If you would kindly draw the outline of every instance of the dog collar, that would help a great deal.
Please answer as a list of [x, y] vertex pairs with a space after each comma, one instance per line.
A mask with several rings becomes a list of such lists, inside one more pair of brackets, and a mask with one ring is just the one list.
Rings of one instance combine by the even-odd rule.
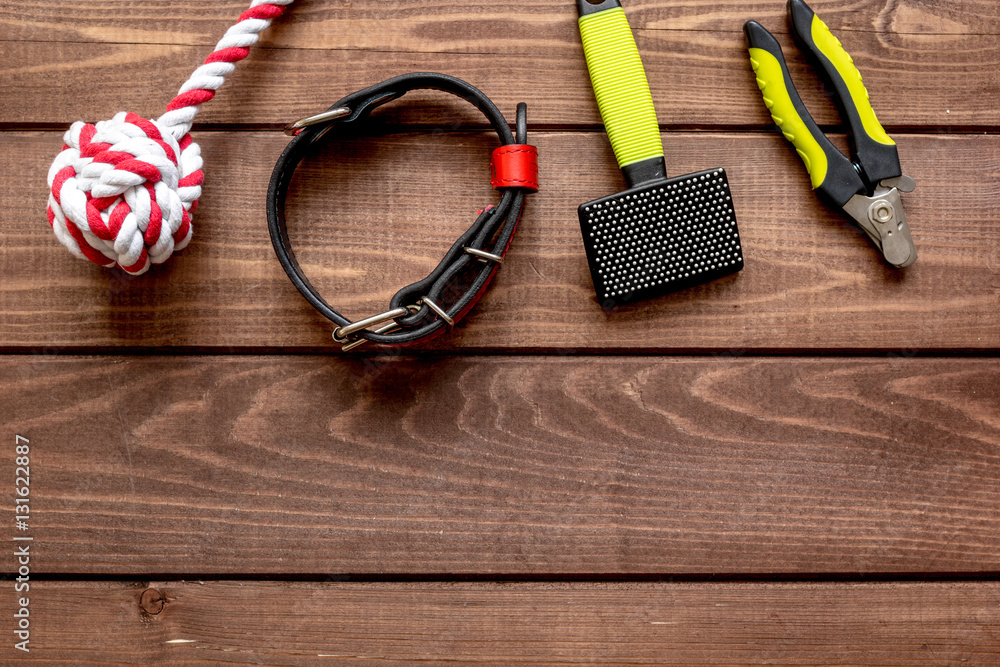
[[[299, 120], [285, 128], [285, 132], [294, 136], [277, 161], [270, 182], [267, 199], [267, 214], [270, 236], [278, 259], [292, 283], [311, 305], [336, 325], [332, 337], [347, 351], [368, 342], [386, 346], [399, 346], [423, 343], [439, 335], [463, 318], [483, 295], [506, 254], [521, 217], [525, 194], [537, 191], [537, 153], [535, 147], [526, 144], [526, 105], [518, 103], [514, 135], [500, 111], [479, 89], [457, 78], [437, 73], [413, 73], [395, 77], [342, 98], [325, 112]], [[435, 89], [453, 94], [470, 102], [484, 114], [499, 137], [501, 146], [493, 151], [491, 162], [491, 184], [502, 192], [499, 203], [482, 211], [468, 230], [458, 238], [434, 270], [426, 277], [401, 289], [391, 298], [388, 311], [353, 322], [339, 313], [321, 297], [303, 273], [291, 248], [284, 211], [289, 183], [297, 166], [330, 133], [356, 132], [373, 109], [415, 89]]]

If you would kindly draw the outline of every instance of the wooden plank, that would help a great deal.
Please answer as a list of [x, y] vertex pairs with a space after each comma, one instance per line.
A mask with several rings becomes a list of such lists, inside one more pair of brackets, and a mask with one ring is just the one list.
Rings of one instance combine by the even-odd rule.
[[[502, 357], [341, 359], [309, 356], [93, 358], [18, 356], [1, 358], [0, 385], [6, 388], [3, 432], [31, 439], [32, 532], [39, 547], [34, 572], [131, 574], [236, 573], [334, 574], [409, 573], [588, 574], [946, 572], [1000, 572], [1000, 420], [999, 360], [962, 359], [746, 359]], [[13, 480], [13, 455], [2, 465]]]
[[[559, 1], [491, 4], [477, 0], [449, 3], [404, 3], [389, 1], [343, 6], [331, 1], [299, 5], [273, 29], [198, 118], [200, 123], [281, 125], [325, 107], [347, 93], [407, 71], [445, 71], [480, 86], [508, 114], [520, 101], [528, 102], [532, 124], [593, 126], [600, 123], [579, 44], [573, 3]], [[220, 36], [244, 3], [219, 3], [210, 9], [199, 3], [115, 3], [116, 30], [105, 29], [106, 6], [96, 2], [91, 10], [68, 9], [68, 1], [11, 3], [0, 14], [6, 41], [0, 42], [0, 124], [63, 125], [79, 118], [98, 120], [124, 109], [155, 117]], [[1000, 128], [1000, 109], [982, 101], [1000, 95], [1000, 48], [997, 3], [985, 1], [931, 3], [921, 0], [885, 4], [868, 0], [858, 3], [821, 3], [816, 7], [843, 39], [864, 76], [880, 118], [889, 128]], [[779, 35], [804, 100], [822, 125], [839, 125], [839, 115], [787, 34], [783, 3], [718, 3], [706, 12], [689, 3], [632, 2], [629, 13], [650, 78], [660, 123], [667, 127], [771, 127], [750, 69], [741, 28], [747, 18], [762, 20]], [[473, 112], [455, 118], [425, 105], [410, 114], [391, 113], [398, 122], [484, 124]]]
[[[496, 24], [508, 23], [511, 27], [500, 36], [511, 41], [552, 43], [566, 24], [576, 24], [575, 5], [558, 0], [509, 0], [502, 5], [473, 0], [416, 3], [405, 0], [366, 0], [363, 6], [338, 4], [335, 0], [298, 1], [262, 36], [261, 45], [308, 48], [441, 48], [481, 51], [497, 42]], [[75, 0], [13, 0], [0, 7], [0, 21], [7, 41], [37, 40], [104, 43], [213, 45], [247, 4], [241, 0], [221, 0], [208, 4], [192, 0], [115, 0], [82, 4]], [[811, 0], [810, 5], [831, 27], [845, 31], [972, 35], [999, 34], [1000, 8], [990, 0], [901, 0], [888, 7], [878, 0], [856, 0], [849, 4], [836, 0]], [[777, 34], [787, 34], [785, 5], [768, 0], [719, 0], [708, 12], [701, 2], [665, 3], [654, 0], [627, 0], [626, 7], [634, 30], [689, 30], [737, 33], [749, 17], [761, 21]], [[466, 39], [461, 43], [449, 42], [443, 34], [449, 25], [461, 27]], [[108, 12], [115, 12], [114, 30], [107, 30]]]
[[[606, 315], [596, 301], [575, 214], [578, 204], [624, 187], [605, 137], [597, 132], [536, 132], [531, 138], [540, 148], [542, 191], [530, 199], [519, 236], [491, 291], [457, 330], [430, 349], [499, 350], [885, 350], [900, 354], [955, 348], [982, 350], [1000, 347], [1000, 189], [1000, 136], [898, 136], [905, 168], [919, 186], [903, 199], [921, 258], [906, 271], [891, 270], [865, 235], [813, 196], [800, 161], [777, 134], [665, 133], [670, 173], [679, 174], [724, 165], [729, 172], [748, 265], [739, 275]], [[43, 174], [59, 146], [56, 133], [0, 132], [0, 181], [19, 184], [0, 192], [0, 225], [5, 231], [5, 250], [0, 256], [0, 347], [128, 346], [332, 348], [329, 324], [298, 295], [274, 258], [264, 219], [264, 195], [273, 163], [288, 140], [278, 133], [198, 133], [207, 161], [207, 180], [191, 246], [146, 276], [135, 279], [76, 260], [58, 244], [45, 222], [46, 183], [40, 178], [25, 179], [24, 173]], [[331, 144], [296, 177], [288, 212], [299, 258], [317, 288], [349, 318], [383, 312], [395, 290], [426, 275], [480, 208], [496, 199], [488, 184], [487, 156], [496, 142], [486, 135], [447, 132], [403, 134]]]
[[[153, 582], [150, 589], [124, 583], [44, 582], [31, 583], [31, 657], [35, 660], [110, 663], [246, 662], [276, 664], [313, 664], [318, 661], [374, 664], [427, 663], [563, 665], [569, 663], [606, 664], [844, 664], [895, 665], [992, 664], [1000, 659], [1000, 586], [996, 583], [777, 584], [769, 583], [678, 584], [674, 583], [610, 584], [377, 583], [197, 582]], [[4, 595], [0, 605], [7, 619], [13, 615], [12, 595]], [[7, 644], [0, 651], [6, 660], [24, 656]]]

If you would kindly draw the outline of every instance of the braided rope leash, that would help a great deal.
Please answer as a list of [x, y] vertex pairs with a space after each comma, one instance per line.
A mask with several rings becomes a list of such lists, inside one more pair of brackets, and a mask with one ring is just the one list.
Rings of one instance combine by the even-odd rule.
[[253, 0], [203, 63], [192, 74], [157, 120], [149, 120], [129, 112], [120, 112], [111, 119], [92, 124], [76, 121], [64, 135], [64, 147], [49, 169], [48, 220], [58, 240], [76, 256], [107, 267], [118, 266], [132, 275], [143, 274], [153, 264], [165, 262], [175, 250], [182, 250], [192, 238], [191, 216], [196, 210], [204, 178], [200, 148], [188, 134], [201, 105], [212, 99], [238, 61], [245, 58], [264, 30], [295, 0]]

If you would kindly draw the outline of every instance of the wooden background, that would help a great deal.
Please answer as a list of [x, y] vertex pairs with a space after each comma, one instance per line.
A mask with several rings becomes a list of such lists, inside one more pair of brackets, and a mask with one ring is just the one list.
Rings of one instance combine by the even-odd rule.
[[[76, 261], [56, 242], [45, 221], [46, 172], [70, 121], [106, 119], [123, 108], [154, 118], [241, 10], [238, 0], [1, 0], [0, 10], [0, 324], [4, 497], [13, 493], [15, 434], [32, 441], [31, 655], [13, 651], [13, 583], [0, 591], [0, 661], [27, 657], [63, 664], [203, 661], [301, 664], [338, 658], [351, 662], [798, 664], [1000, 664], [1000, 401], [1000, 5], [993, 0], [815, 0], [812, 4], [852, 54], [918, 188], [904, 199], [920, 258], [904, 272], [889, 268], [863, 234], [814, 198], [796, 155], [773, 129], [750, 72], [740, 27], [752, 17], [776, 32], [805, 102], [842, 148], [846, 146], [836, 109], [789, 39], [782, 2], [632, 0], [626, 6], [650, 77], [671, 175], [724, 165], [732, 183], [747, 262], [742, 274], [605, 315], [595, 301], [575, 214], [577, 204], [623, 188], [587, 80], [571, 0], [300, 1], [271, 28], [197, 120], [208, 175], [191, 246], [139, 279]], [[492, 290], [451, 336], [403, 356], [341, 355], [330, 341], [330, 326], [295, 292], [272, 254], [264, 214], [266, 180], [286, 140], [278, 128], [359, 88], [403, 72], [442, 71], [475, 83], [512, 119], [516, 102], [528, 102], [531, 140], [540, 150], [542, 191], [529, 200], [521, 230]], [[425, 274], [482, 206], [492, 202], [486, 156], [495, 144], [477, 113], [446, 95], [414, 94], [377, 112], [372, 137], [333, 142], [295, 177], [289, 211], [291, 232], [306, 270], [332, 303], [355, 319], [383, 311], [393, 291]], [[0, 534], [12, 545], [12, 513]]]

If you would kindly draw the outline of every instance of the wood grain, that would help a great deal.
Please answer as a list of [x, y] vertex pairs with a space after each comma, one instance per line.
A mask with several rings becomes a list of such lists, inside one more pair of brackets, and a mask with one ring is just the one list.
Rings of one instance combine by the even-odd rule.
[[[881, 121], [899, 142], [904, 169], [919, 185], [904, 201], [921, 258], [906, 272], [890, 271], [864, 236], [814, 197], [796, 155], [775, 132], [750, 72], [741, 27], [751, 17], [765, 24], [784, 46], [794, 81], [819, 124], [836, 131], [840, 115], [788, 35], [783, 1], [628, 0], [627, 9], [650, 79], [672, 175], [725, 165], [733, 186], [748, 268], [736, 277], [608, 314], [596, 306], [574, 211], [579, 204], [621, 188], [583, 62], [572, 1], [298, 0], [197, 117], [208, 177], [191, 247], [139, 280], [72, 259], [44, 225], [45, 174], [70, 121], [104, 119], [125, 108], [154, 118], [246, 5], [244, 0], [14, 0], [0, 5], [0, 354], [0, 419], [4, 432], [31, 440], [31, 659], [52, 664], [378, 663], [597, 664], [1000, 664], [1000, 359], [1000, 39], [1000, 4], [992, 0], [811, 0], [860, 67]], [[276, 130], [348, 93], [397, 74], [420, 70], [452, 73], [482, 88], [508, 116], [524, 100], [542, 164], [542, 191], [530, 200], [520, 234], [489, 295], [454, 333], [412, 356], [310, 356], [297, 353], [332, 350], [329, 325], [299, 297], [274, 260], [263, 214], [269, 170], [287, 141]], [[300, 259], [315, 284], [350, 318], [382, 311], [394, 290], [423, 276], [494, 194], [486, 184], [491, 140], [478, 113], [435, 93], [417, 93], [377, 111], [373, 138], [339, 141], [305, 164], [293, 184], [289, 223]], [[0, 617], [13, 618], [15, 593], [0, 596]], [[4, 479], [14, 479], [13, 455], [0, 463]], [[0, 646], [0, 663], [26, 656]]]
[[[345, 94], [407, 71], [445, 71], [479, 86], [508, 114], [521, 101], [528, 102], [530, 122], [547, 126], [597, 126], [600, 122], [581, 52], [572, 1], [485, 3], [475, 0], [441, 3], [387, 1], [345, 4], [303, 0], [263, 37], [262, 43], [231, 77], [223, 91], [198, 115], [199, 124], [281, 124], [317, 112]], [[99, 120], [125, 109], [156, 117], [240, 10], [242, 3], [119, 2], [69, 10], [70, 0], [7, 3], [0, 11], [0, 125], [59, 126], [80, 118]], [[863, 74], [880, 119], [891, 130], [922, 128], [941, 130], [1000, 127], [1000, 108], [985, 101], [1000, 95], [1000, 48], [997, 4], [986, 0], [943, 3], [915, 0], [887, 3], [867, 1], [812, 3], [843, 41]], [[697, 3], [665, 3], [649, 0], [629, 4], [629, 14], [649, 76], [659, 119], [663, 127], [769, 128], [772, 124], [753, 81], [741, 28], [746, 19], [757, 18], [778, 34], [805, 102], [821, 125], [840, 125], [836, 110], [787, 34], [783, 2], [713, 3], [709, 11]], [[454, 119], [432, 106], [392, 115], [397, 122], [449, 123]], [[458, 120], [483, 127], [484, 119], [468, 112]], [[105, 27], [108, 12], [115, 14], [115, 30]]]
[[[790, 146], [773, 134], [665, 133], [670, 173], [681, 174], [716, 166], [728, 168], [748, 266], [737, 276], [607, 314], [597, 305], [575, 215], [577, 205], [624, 187], [603, 134], [542, 131], [531, 136], [540, 149], [542, 191], [532, 197], [510, 257], [485, 299], [452, 335], [436, 343], [437, 349], [486, 350], [885, 350], [909, 355], [918, 350], [996, 349], [1000, 341], [1000, 138], [993, 136], [899, 136], [905, 168], [919, 183], [916, 191], [903, 197], [920, 258], [905, 272], [891, 270], [865, 235], [812, 195], [805, 172]], [[264, 218], [264, 198], [271, 167], [287, 140], [278, 133], [199, 133], [207, 161], [207, 180], [191, 246], [138, 280], [79, 261], [58, 244], [45, 222], [46, 185], [41, 178], [25, 180], [23, 173], [43, 174], [59, 144], [55, 133], [0, 133], [0, 180], [20, 185], [0, 192], [0, 223], [6, 234], [0, 260], [0, 347], [121, 346], [332, 348], [329, 324], [298, 295], [273, 256]], [[394, 291], [426, 275], [482, 206], [493, 201], [485, 158], [496, 142], [485, 134], [447, 132], [403, 134], [333, 143], [296, 175], [289, 207], [291, 231], [301, 263], [320, 292], [350, 318], [383, 312]]]
[[[336, 662], [374, 664], [427, 663], [563, 665], [569, 663], [606, 664], [846, 664], [893, 665], [994, 664], [1000, 657], [1000, 585], [995, 583], [831, 584], [400, 584], [165, 581], [149, 585], [164, 598], [163, 610], [151, 616], [139, 607], [143, 587], [118, 583], [69, 582], [32, 584], [32, 658], [57, 664], [112, 663], [192, 664], [231, 662], [293, 665]], [[6, 645], [0, 655], [8, 659], [23, 657]], [[13, 613], [9, 594], [0, 603], [0, 611]]]
[[[1000, 572], [1000, 420], [997, 360], [485, 357], [345, 360], [325, 357], [3, 357], [0, 383], [6, 390], [3, 430], [31, 440], [33, 535], [41, 548], [33, 572], [76, 574], [225, 573], [346, 574], [416, 573], [579, 574], [958, 572]], [[13, 479], [13, 459], [3, 464]]]

